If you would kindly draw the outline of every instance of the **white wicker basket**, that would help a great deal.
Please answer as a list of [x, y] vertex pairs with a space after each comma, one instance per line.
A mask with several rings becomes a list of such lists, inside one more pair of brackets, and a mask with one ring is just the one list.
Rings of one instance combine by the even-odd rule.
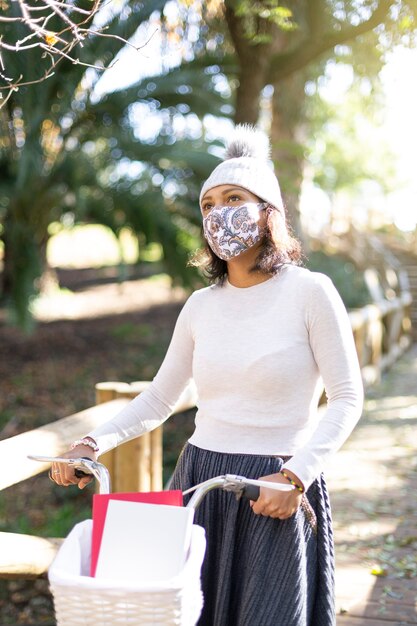
[[199, 618], [203, 603], [200, 579], [200, 571], [205, 551], [205, 534], [203, 529], [197, 525], [193, 526], [190, 552], [182, 572], [179, 576], [152, 586], [127, 586], [119, 581], [97, 579], [88, 576], [91, 551], [91, 539], [92, 521], [88, 520], [75, 526], [64, 542], [49, 570], [49, 579], [54, 601], [56, 617], [58, 626], [178, 626], [194, 626]]

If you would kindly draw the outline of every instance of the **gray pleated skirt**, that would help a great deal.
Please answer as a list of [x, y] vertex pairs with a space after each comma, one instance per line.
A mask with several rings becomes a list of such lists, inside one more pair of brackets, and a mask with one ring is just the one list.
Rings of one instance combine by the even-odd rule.
[[[209, 492], [196, 511], [194, 522], [206, 528], [207, 548], [202, 570], [202, 584], [204, 596], [204, 608], [197, 626], [335, 626], [334, 591], [334, 555], [330, 505], [324, 478], [320, 476], [309, 488], [297, 513], [287, 520], [278, 520], [253, 514], [247, 499], [236, 500], [233, 494], [217, 490]], [[184, 490], [214, 476], [225, 474], [238, 474], [252, 479], [278, 472], [284, 463], [282, 457], [219, 453], [205, 450], [186, 444], [175, 469], [170, 488]]]

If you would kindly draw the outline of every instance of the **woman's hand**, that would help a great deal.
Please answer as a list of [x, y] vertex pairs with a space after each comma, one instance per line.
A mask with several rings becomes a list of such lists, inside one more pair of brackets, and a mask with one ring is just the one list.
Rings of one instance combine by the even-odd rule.
[[[77, 483], [79, 488], [82, 489], [94, 479], [91, 475], [78, 478], [74, 472], [74, 468], [67, 464], [61, 463], [53, 463], [50, 470], [49, 475], [50, 479], [60, 486], [64, 486], [66, 487]], [[97, 456], [90, 446], [80, 445], [71, 450], [61, 455], [62, 458], [75, 459], [84, 457], [96, 462]]]
[[[261, 487], [260, 490], [260, 496], [256, 502], [251, 501], [252, 511], [257, 514], [279, 519], [286, 519], [292, 516], [297, 510], [301, 504], [302, 494], [299, 490], [295, 488], [290, 491], [279, 491]], [[277, 473], [268, 476], [260, 477], [259, 480], [289, 485], [288, 481], [281, 473]], [[301, 486], [301, 481], [292, 473], [286, 469], [286, 473]]]

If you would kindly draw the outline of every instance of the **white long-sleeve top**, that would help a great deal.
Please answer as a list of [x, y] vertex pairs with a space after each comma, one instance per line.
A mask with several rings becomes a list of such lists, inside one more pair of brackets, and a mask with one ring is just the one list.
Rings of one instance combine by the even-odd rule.
[[[155, 428], [168, 418], [185, 387], [193, 378], [197, 388], [198, 402], [194, 432], [189, 441], [192, 445], [217, 452], [291, 456], [284, 466], [294, 472], [307, 488], [322, 469], [326, 461], [345, 441], [361, 415], [363, 400], [363, 385], [350, 323], [345, 307], [331, 280], [327, 276], [288, 264], [278, 275], [252, 287], [238, 288], [227, 282], [222, 286], [214, 285], [194, 292], [185, 304], [178, 318], [165, 359], [150, 386], [110, 421], [88, 434], [97, 441], [101, 454], [121, 443]], [[317, 408], [324, 384], [327, 398], [327, 410], [319, 413]]]

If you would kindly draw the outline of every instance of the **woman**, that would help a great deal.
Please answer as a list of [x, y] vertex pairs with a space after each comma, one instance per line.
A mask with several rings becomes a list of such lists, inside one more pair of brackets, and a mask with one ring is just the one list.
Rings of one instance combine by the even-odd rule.
[[[196, 512], [196, 522], [205, 527], [208, 543], [202, 574], [205, 603], [199, 626], [334, 626], [334, 567], [330, 508], [322, 469], [329, 457], [344, 443], [360, 416], [363, 397], [360, 371], [348, 316], [339, 295], [328, 277], [298, 267], [300, 256], [298, 243], [289, 235], [278, 181], [268, 162], [268, 142], [263, 134], [247, 126], [238, 127], [229, 145], [226, 160], [218, 165], [204, 184], [200, 196], [204, 235], [208, 243], [209, 272], [215, 284], [193, 293], [181, 311], [164, 362], [149, 388], [112, 420], [75, 443], [68, 455], [95, 456], [156, 427], [169, 416], [179, 396], [192, 377], [197, 385], [199, 399], [195, 430], [182, 452], [172, 480], [172, 487], [184, 490], [211, 477], [227, 473], [294, 485], [295, 490], [282, 492], [262, 488], [258, 502], [235, 501], [228, 493], [211, 491]], [[82, 489], [89, 479], [76, 479], [69, 466], [54, 464], [51, 476], [60, 485], [78, 484]], [[319, 415], [317, 409], [323, 382], [328, 399], [327, 410]]]

